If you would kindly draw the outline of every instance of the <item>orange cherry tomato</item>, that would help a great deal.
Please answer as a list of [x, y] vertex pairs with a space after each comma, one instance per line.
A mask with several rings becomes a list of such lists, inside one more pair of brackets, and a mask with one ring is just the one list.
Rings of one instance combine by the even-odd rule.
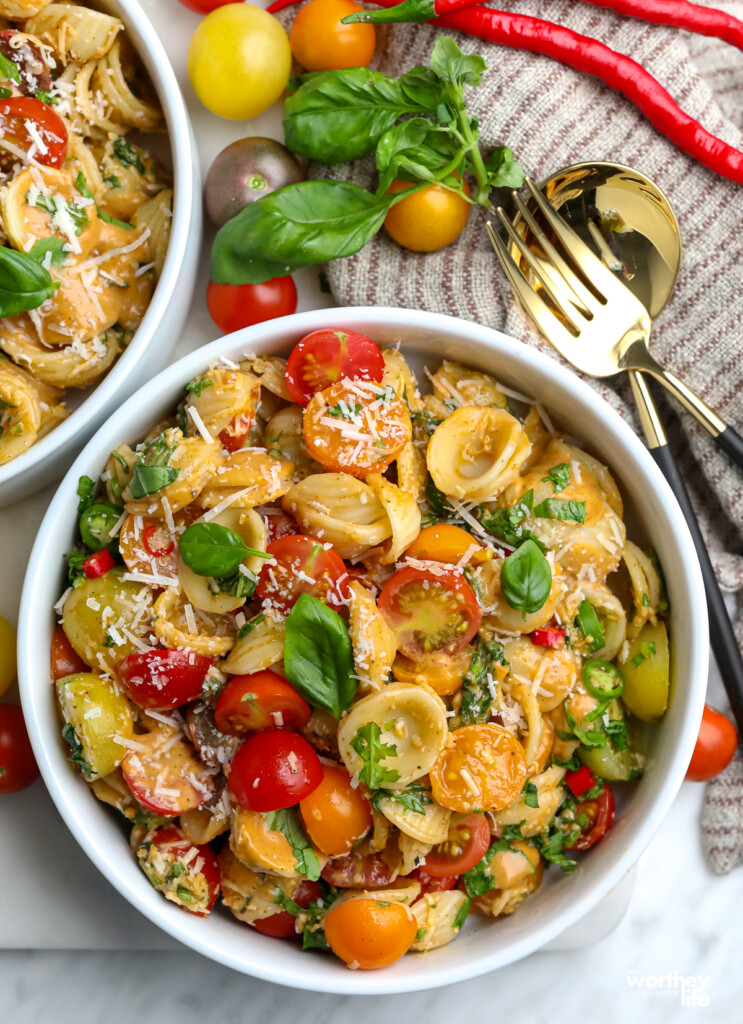
[[56, 626], [53, 633], [51, 652], [51, 677], [54, 682], [68, 675], [89, 671], [89, 668], [75, 652], [61, 626]]
[[341, 18], [365, 9], [351, 0], [312, 0], [296, 14], [290, 35], [290, 45], [295, 58], [304, 69], [314, 72], [354, 67], [366, 67], [370, 62], [375, 52], [376, 36], [374, 26], [367, 24], [343, 24]]
[[[412, 251], [423, 252], [437, 251], [447, 246], [457, 239], [466, 226], [470, 212], [470, 203], [460, 195], [438, 184], [430, 184], [392, 206], [386, 216], [385, 227], [390, 236], [400, 245]], [[397, 179], [392, 182], [387, 191], [394, 193], [408, 189], [414, 182]], [[465, 181], [464, 193], [470, 195], [469, 187]]]
[[714, 777], [724, 770], [733, 758], [737, 747], [738, 739], [735, 728], [732, 723], [726, 716], [706, 704], [695, 748], [685, 778], [690, 781], [706, 781]]
[[406, 551], [406, 555], [417, 559], [430, 560], [456, 564], [473, 548], [477, 548], [471, 558], [472, 563], [480, 563], [492, 557], [491, 549], [482, 547], [472, 535], [462, 528], [452, 524], [440, 523], [424, 528]]
[[402, 904], [377, 900], [370, 898], [360, 898], [347, 901], [331, 909], [325, 921], [325, 933], [328, 943], [335, 954], [349, 966], [366, 970], [371, 970], [389, 966], [405, 954], [415, 939], [417, 928], [416, 920], [409, 908]]
[[214, 711], [215, 722], [220, 731], [229, 735], [244, 736], [259, 729], [274, 728], [302, 729], [308, 722], [311, 715], [311, 708], [301, 695], [281, 676], [269, 669], [254, 673], [232, 677], [220, 695]]
[[348, 854], [372, 826], [372, 816], [370, 804], [359, 788], [353, 788], [348, 770], [339, 766], [323, 766], [323, 780], [313, 792], [299, 803], [300, 811], [307, 832], [314, 845], [323, 853], [332, 857]]
[[511, 804], [519, 795], [526, 780], [526, 765], [523, 747], [506, 728], [493, 723], [460, 727], [451, 734], [451, 742], [441, 754], [430, 773], [433, 798], [443, 806], [459, 812], [469, 812], [475, 810], [500, 810]]
[[316, 393], [307, 405], [303, 419], [303, 438], [308, 454], [329, 472], [343, 472], [362, 478], [373, 472], [381, 473], [389, 466], [412, 436], [412, 425], [406, 405], [397, 397], [392, 397], [379, 385], [359, 381], [349, 382], [342, 381]]

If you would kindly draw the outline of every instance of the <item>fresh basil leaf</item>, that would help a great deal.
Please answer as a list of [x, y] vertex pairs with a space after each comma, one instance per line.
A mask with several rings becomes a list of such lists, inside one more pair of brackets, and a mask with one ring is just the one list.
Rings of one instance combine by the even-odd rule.
[[12, 60], [0, 53], [0, 79], [5, 80], [10, 80], [20, 84], [20, 73], [18, 65]]
[[48, 271], [33, 257], [6, 247], [0, 247], [0, 318], [8, 317], [37, 308], [43, 304], [59, 287], [59, 283], [55, 283]]
[[539, 808], [538, 795], [538, 788], [534, 782], [526, 781], [522, 789], [522, 793], [524, 797], [524, 804], [529, 807], [535, 809]]
[[220, 229], [212, 246], [212, 279], [219, 283], [237, 284], [258, 283], [289, 274], [302, 267], [352, 255], [360, 250], [380, 230], [394, 195], [376, 196], [360, 187], [347, 182], [315, 180], [290, 185], [266, 195], [247, 206]]
[[280, 891], [274, 896], [274, 901], [281, 909], [295, 917], [297, 917], [305, 911], [292, 899], [282, 891]]
[[280, 831], [288, 841], [294, 855], [296, 871], [311, 881], [317, 881], [321, 873], [321, 867], [319, 859], [302, 826], [297, 810], [293, 808], [287, 808], [270, 812], [267, 818], [267, 826], [270, 831]]
[[50, 265], [60, 265], [66, 260], [67, 254], [64, 250], [64, 243], [62, 239], [55, 236], [38, 239], [29, 251], [28, 256], [43, 266], [47, 253], [51, 253]]
[[302, 950], [304, 951], [316, 949], [326, 951], [330, 951], [330, 947], [327, 941], [323, 927], [319, 927], [313, 929], [305, 928], [302, 933]]
[[125, 167], [132, 166], [142, 175], [146, 174], [146, 168], [142, 160], [139, 152], [126, 140], [124, 136], [119, 136], [114, 141], [112, 145], [112, 150], [115, 157], [120, 164]]
[[219, 578], [215, 578], [214, 582], [220, 592], [225, 593], [238, 598], [248, 598], [252, 596], [257, 586], [258, 577], [252, 574], [249, 576], [239, 570], [230, 576]]
[[132, 478], [129, 485], [132, 498], [137, 499], [156, 493], [174, 481], [179, 474], [180, 470], [176, 468], [161, 466], [151, 466], [138, 462], [134, 465]]
[[477, 54], [464, 55], [453, 38], [448, 36], [438, 36], [429, 62], [431, 69], [442, 81], [456, 86], [467, 85], [478, 85], [487, 66], [485, 60]]
[[454, 728], [486, 722], [490, 716], [490, 708], [494, 699], [488, 684], [488, 676], [492, 671], [494, 664], [507, 665], [504, 655], [504, 646], [498, 641], [480, 641], [464, 677], [461, 691], [461, 702], [458, 715], [450, 721], [450, 728]]
[[271, 559], [269, 554], [247, 547], [236, 533], [224, 526], [217, 523], [196, 523], [188, 527], [182, 535], [179, 544], [180, 556], [187, 567], [200, 576], [220, 578], [229, 577], [238, 572], [238, 568], [247, 557], [259, 557]]
[[378, 193], [385, 193], [394, 179], [421, 181], [433, 181], [437, 173], [454, 158], [459, 148], [459, 143], [450, 133], [437, 130], [426, 118], [416, 117], [390, 128], [379, 141], [376, 154], [376, 164], [379, 175]]
[[436, 103], [431, 107], [422, 106], [411, 92], [425, 101], [426, 97], [411, 79], [406, 89], [403, 81], [365, 68], [356, 67], [322, 72], [304, 79], [297, 90], [286, 99], [283, 123], [287, 148], [309, 159], [328, 165], [359, 159], [373, 151], [382, 135], [403, 115], [435, 109]]
[[578, 609], [575, 619], [575, 623], [581, 631], [587, 643], [589, 653], [593, 653], [605, 646], [605, 634], [594, 608], [588, 600], [583, 600]]
[[566, 836], [564, 832], [552, 825], [547, 835], [538, 835], [534, 841], [544, 859], [556, 864], [564, 873], [572, 873], [577, 866], [577, 862], [564, 855], [563, 849], [566, 839], [573, 840], [572, 833]]
[[81, 170], [77, 175], [75, 181], [76, 188], [84, 197], [93, 199], [94, 198], [93, 194], [88, 187], [84, 173]]
[[582, 501], [553, 498], [547, 498], [534, 508], [534, 515], [539, 518], [546, 518], [566, 522], [584, 523], [586, 516], [586, 502]]
[[326, 710], [337, 719], [350, 707], [357, 689], [357, 682], [353, 677], [354, 664], [351, 643], [346, 625], [338, 613], [310, 594], [302, 593], [286, 619], [284, 655], [284, 668], [287, 679], [312, 705]]
[[523, 521], [531, 512], [533, 508], [534, 490], [530, 489], [510, 508], [500, 507], [490, 511], [483, 506], [480, 509], [480, 517], [482, 525], [491, 533], [510, 546], [517, 547], [525, 540], [532, 538], [532, 533], [521, 525]]
[[439, 107], [447, 107], [447, 97], [445, 92], [442, 88], [440, 79], [431, 69], [422, 65], [418, 65], [401, 75], [398, 80], [403, 92], [419, 109], [438, 114]]
[[464, 924], [469, 914], [471, 902], [470, 898], [468, 896], [462, 904], [452, 923], [452, 929], [456, 932], [460, 931]]
[[68, 581], [72, 587], [76, 587], [88, 578], [82, 568], [82, 564], [88, 556], [88, 552], [73, 551], [65, 555], [68, 561], [67, 569]]
[[578, 727], [576, 720], [569, 710], [565, 701], [563, 708], [569, 732], [562, 730], [558, 730], [561, 739], [578, 739], [581, 745], [588, 748], [602, 748], [606, 746], [607, 740], [607, 735], [603, 728], [592, 730], [585, 730]]
[[605, 730], [610, 739], [611, 745], [617, 750], [627, 750], [629, 747], [627, 729], [626, 723], [621, 720], [611, 720], [605, 726]]
[[[71, 202], [62, 201], [72, 222], [76, 235], [80, 235], [83, 229], [89, 226], [90, 222], [86, 209]], [[57, 213], [57, 206], [52, 195], [38, 194], [35, 199], [33, 205], [53, 218]], [[30, 203], [30, 193], [26, 193], [26, 201]]]
[[525, 819], [518, 824], [507, 824], [503, 826], [503, 831], [502, 838], [508, 842], [512, 842], [524, 839], [521, 830], [521, 826], [525, 823]]
[[488, 174], [488, 183], [492, 188], [503, 187], [514, 189], [520, 188], [524, 181], [525, 177], [522, 165], [515, 161], [510, 147], [504, 145], [497, 148], [491, 153], [485, 163], [486, 170]]
[[418, 783], [411, 783], [402, 790], [397, 791], [382, 789], [377, 790], [370, 798], [370, 802], [375, 809], [381, 813], [380, 802], [386, 798], [391, 798], [407, 809], [419, 814], [425, 814], [425, 807], [433, 802], [429, 795], [432, 790]]
[[552, 573], [549, 562], [533, 539], [528, 539], [515, 551], [505, 559], [502, 566], [500, 583], [503, 595], [507, 603], [516, 610], [521, 611], [524, 618], [542, 608], [550, 593], [552, 585]]
[[86, 475], [84, 475], [79, 478], [77, 490], [77, 494], [80, 499], [78, 505], [77, 512], [78, 518], [88, 508], [94, 503], [94, 496], [95, 484], [94, 480]]
[[84, 510], [79, 520], [79, 526], [82, 539], [86, 546], [94, 551], [109, 547], [117, 543], [115, 538], [111, 536], [111, 532], [114, 527], [121, 519], [123, 508], [107, 501], [93, 503]]
[[377, 722], [368, 722], [359, 728], [351, 741], [351, 748], [362, 758], [363, 766], [359, 773], [360, 781], [371, 790], [375, 790], [395, 782], [399, 779], [399, 772], [395, 769], [389, 769], [384, 767], [381, 762], [389, 757], [395, 757], [397, 750], [396, 745], [382, 742], [381, 737], [381, 730]]
[[69, 745], [71, 752], [69, 759], [72, 763], [76, 763], [85, 776], [89, 776], [93, 774], [93, 769], [83, 756], [83, 749], [75, 733], [73, 725], [67, 721], [62, 730], [62, 736]]
[[548, 472], [547, 476], [541, 478], [541, 482], [551, 482], [553, 486], [553, 492], [558, 493], [566, 488], [570, 482], [570, 467], [568, 463], [562, 463], [552, 467]]

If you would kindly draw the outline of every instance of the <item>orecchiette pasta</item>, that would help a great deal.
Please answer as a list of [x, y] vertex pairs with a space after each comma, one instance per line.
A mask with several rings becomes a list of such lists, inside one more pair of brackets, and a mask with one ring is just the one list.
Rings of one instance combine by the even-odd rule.
[[358, 581], [351, 581], [350, 586], [351, 595], [349, 631], [353, 647], [355, 665], [362, 687], [377, 690], [388, 681], [397, 646], [396, 635], [379, 611], [374, 597]]
[[461, 929], [456, 920], [467, 899], [466, 894], [457, 890], [427, 893], [412, 905], [411, 910], [416, 920], [417, 927], [416, 938], [411, 947], [412, 949], [423, 952], [440, 947], [453, 940]]
[[443, 842], [447, 839], [452, 812], [431, 800], [428, 804], [424, 804], [422, 812], [408, 808], [392, 796], [382, 798], [378, 805], [385, 817], [405, 835], [421, 843], [432, 846]]
[[285, 632], [284, 620], [266, 616], [243, 638], [238, 638], [223, 666], [224, 671], [230, 674], [247, 674], [260, 671], [269, 667], [280, 661], [283, 655]]
[[381, 544], [391, 536], [392, 528], [384, 506], [368, 484], [344, 473], [314, 474], [290, 488], [283, 497], [282, 507], [295, 517], [305, 531], [334, 546], [335, 550], [344, 558], [356, 558], [365, 551]]
[[49, 3], [41, 12], [26, 23], [26, 30], [56, 50], [64, 62], [73, 61], [85, 62], [103, 57], [111, 48], [119, 33], [125, 28], [120, 20], [87, 7], [63, 3]]
[[274, 458], [264, 452], [251, 449], [242, 449], [229, 455], [208, 480], [199, 496], [199, 503], [206, 508], [214, 508], [229, 499], [231, 505], [241, 508], [250, 508], [272, 501], [286, 493], [290, 489], [294, 463], [281, 458]]
[[185, 594], [180, 594], [175, 588], [167, 588], [156, 601], [153, 609], [156, 617], [154, 623], [154, 632], [167, 648], [184, 648], [209, 657], [224, 656], [235, 645], [235, 630], [231, 623], [216, 615], [204, 612], [190, 605]]
[[27, 449], [53, 425], [68, 414], [63, 403], [58, 402], [63, 392], [37, 380], [6, 359], [1, 359], [0, 364], [0, 465], [9, 462]]
[[390, 525], [391, 534], [389, 550], [385, 551], [380, 560], [383, 565], [396, 563], [401, 557], [406, 549], [417, 536], [420, 531], [421, 514], [414, 497], [397, 486], [392, 484], [379, 474], [369, 474], [366, 478], [366, 482], [384, 509]]
[[441, 399], [444, 404], [453, 403], [455, 407], [480, 406], [496, 408], [504, 408], [508, 405], [505, 393], [499, 389], [497, 382], [491, 375], [472, 370], [458, 363], [444, 359], [441, 366], [431, 377], [434, 395]]

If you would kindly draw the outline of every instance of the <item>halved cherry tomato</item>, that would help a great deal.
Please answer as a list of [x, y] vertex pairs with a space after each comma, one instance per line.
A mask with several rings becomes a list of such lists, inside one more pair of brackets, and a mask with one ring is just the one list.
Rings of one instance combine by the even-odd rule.
[[268, 728], [302, 729], [309, 721], [311, 714], [310, 706], [285, 679], [270, 669], [255, 673], [235, 676], [229, 681], [220, 695], [214, 711], [215, 722], [221, 732], [236, 736], [244, 736], [255, 731]]
[[391, 884], [393, 880], [393, 872], [378, 854], [362, 854], [358, 852], [353, 852], [348, 855], [331, 859], [322, 870], [322, 878], [329, 884], [339, 888], [376, 889], [383, 888]]
[[564, 646], [565, 638], [565, 629], [557, 627], [544, 627], [544, 628], [533, 630], [530, 636], [531, 641], [534, 645], [538, 646], [554, 648], [559, 648]]
[[472, 813], [451, 824], [446, 841], [434, 847], [427, 856], [424, 869], [425, 873], [437, 879], [447, 878], [460, 875], [476, 865], [482, 859], [490, 844], [490, 827], [483, 813]]
[[163, 527], [161, 524], [150, 524], [144, 529], [142, 537], [144, 546], [149, 555], [156, 558], [162, 558], [173, 552], [175, 545], [175, 541]]
[[470, 559], [474, 564], [480, 563], [492, 557], [491, 549], [485, 548], [467, 531], [455, 525], [440, 523], [424, 528], [413, 542], [406, 550], [405, 555], [419, 559], [424, 559], [457, 564], [471, 549], [476, 549]]
[[430, 773], [430, 778], [434, 799], [443, 806], [464, 813], [477, 809], [486, 810], [499, 810], [508, 806], [518, 797], [526, 780], [526, 765], [524, 749], [517, 739], [505, 727], [492, 723], [460, 727], [451, 733], [451, 741], [439, 757]]
[[254, 410], [248, 413], [243, 412], [234, 417], [228, 426], [219, 433], [218, 438], [220, 444], [222, 448], [230, 452], [234, 452], [238, 451], [244, 447], [254, 419]]
[[[260, 919], [254, 923], [255, 930], [264, 935], [279, 938], [287, 938], [296, 936], [296, 918], [287, 911], [281, 911], [266, 918]], [[292, 899], [300, 907], [305, 909], [313, 902], [322, 897], [322, 889], [318, 883], [303, 879], [300, 883]]]
[[266, 552], [276, 560], [277, 565], [263, 565], [255, 592], [260, 600], [269, 599], [284, 614], [288, 614], [302, 593], [309, 593], [336, 609], [346, 606], [350, 595], [346, 568], [340, 556], [317, 540], [302, 534], [280, 537], [268, 545]]
[[[64, 163], [68, 146], [68, 134], [64, 123], [51, 106], [33, 97], [19, 96], [0, 101], [0, 136], [28, 153], [33, 148], [35, 161], [50, 167], [60, 168]], [[27, 123], [34, 125], [42, 143], [41, 147], [31, 134]]]
[[581, 802], [575, 808], [576, 817], [585, 814], [588, 818], [588, 824], [578, 839], [571, 845], [564, 848], [571, 850], [585, 850], [591, 848], [602, 839], [613, 822], [615, 810], [615, 802], [612, 790], [608, 784], [604, 782], [604, 788], [601, 794], [596, 798]]
[[476, 597], [463, 575], [453, 570], [425, 570], [407, 566], [399, 570], [383, 588], [378, 603], [380, 611], [397, 635], [399, 652], [415, 661], [428, 654], [439, 651], [454, 654], [463, 649], [477, 633], [482, 619], [482, 612]]
[[350, 774], [344, 767], [325, 765], [323, 769], [323, 780], [314, 791], [300, 802], [300, 812], [307, 832], [314, 845], [323, 853], [332, 857], [348, 854], [372, 826], [373, 822], [370, 804], [358, 787], [352, 787]]
[[357, 898], [341, 903], [331, 908], [325, 920], [325, 935], [330, 947], [337, 956], [350, 966], [364, 970], [378, 969], [392, 964], [406, 953], [415, 939], [417, 928], [416, 920], [409, 908], [400, 903], [389, 902], [368, 898]]
[[87, 578], [94, 579], [104, 575], [115, 566], [115, 561], [110, 552], [106, 549], [102, 549], [91, 554], [82, 562], [81, 567]]
[[[129, 572], [157, 573], [162, 576], [178, 577], [178, 537], [185, 527], [190, 525], [203, 514], [203, 510], [195, 505], [189, 505], [173, 515], [176, 532], [170, 531], [166, 521], [155, 517], [128, 515], [123, 524], [119, 536], [119, 549]], [[148, 544], [145, 543], [145, 537], [149, 537]], [[156, 551], [165, 551], [157, 555]]]
[[19, 791], [27, 787], [38, 777], [39, 773], [20, 706], [14, 704], [0, 703], [0, 793], [10, 793]]
[[273, 729], [257, 732], [242, 744], [230, 766], [228, 784], [229, 791], [241, 807], [260, 812], [267, 812], [293, 806], [310, 794], [323, 780], [323, 770], [315, 750], [303, 737], [289, 731]]
[[195, 756], [190, 746], [178, 737], [174, 729], [163, 727], [146, 734], [138, 734], [135, 740], [137, 748], [128, 750], [121, 764], [123, 776], [136, 800], [147, 809], [166, 817], [173, 817], [199, 807], [214, 794], [214, 779]]
[[255, 509], [261, 516], [266, 527], [268, 545], [279, 538], [300, 534], [300, 528], [293, 516], [274, 506], [267, 507]]
[[173, 650], [152, 650], [130, 654], [116, 663], [115, 670], [128, 695], [138, 706], [155, 710], [167, 710], [184, 705], [199, 696], [206, 676], [212, 664], [211, 659], [187, 649]]
[[706, 781], [714, 777], [724, 770], [733, 758], [738, 744], [738, 737], [732, 722], [724, 715], [706, 704], [695, 748], [685, 778], [690, 781]]
[[349, 382], [341, 382], [316, 393], [307, 406], [303, 418], [303, 438], [307, 453], [329, 472], [344, 472], [356, 477], [362, 478], [373, 472], [383, 472], [412, 438], [412, 426], [407, 406], [390, 391], [383, 391], [379, 385]]
[[294, 313], [297, 306], [297, 289], [291, 275], [272, 279], [260, 284], [248, 284], [238, 285], [209, 283], [206, 298], [208, 310], [214, 322], [224, 334], [228, 334], [258, 323]]
[[61, 626], [56, 626], [53, 633], [51, 649], [51, 677], [54, 682], [66, 676], [82, 672], [86, 672], [90, 669], [75, 652]]
[[344, 379], [380, 382], [386, 370], [381, 351], [374, 341], [363, 335], [338, 329], [325, 329], [313, 332], [303, 338], [292, 351], [287, 362], [285, 378], [287, 388], [294, 402], [306, 407], [314, 394]]
[[308, 71], [315, 72], [353, 67], [366, 67], [374, 55], [376, 40], [374, 25], [360, 23], [343, 25], [342, 18], [363, 10], [362, 6], [350, 0], [312, 0], [297, 13], [291, 29], [290, 42], [293, 54], [301, 66]]
[[[206, 917], [218, 899], [221, 883], [221, 872], [217, 856], [209, 845], [191, 843], [179, 827], [165, 826], [147, 834], [150, 846], [138, 860], [143, 867], [147, 866], [147, 874], [156, 889], [173, 894], [177, 905], [196, 916]], [[153, 846], [159, 856], [148, 855]], [[167, 872], [161, 869], [167, 865]]]
[[596, 780], [591, 771], [585, 764], [578, 769], [567, 771], [564, 779], [566, 786], [570, 789], [574, 796], [581, 796], [596, 785]]
[[454, 875], [439, 877], [427, 871], [425, 867], [420, 867], [415, 869], [411, 872], [409, 877], [417, 880], [421, 886], [421, 895], [433, 892], [449, 891], [455, 887], [458, 876]]

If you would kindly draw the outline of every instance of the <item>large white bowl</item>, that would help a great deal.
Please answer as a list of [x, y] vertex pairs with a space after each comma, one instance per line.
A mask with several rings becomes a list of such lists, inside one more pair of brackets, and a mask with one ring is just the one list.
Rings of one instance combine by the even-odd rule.
[[165, 51], [152, 25], [137, 0], [94, 0], [90, 5], [121, 18], [156, 91], [165, 117], [174, 181], [174, 206], [169, 247], [162, 273], [151, 302], [138, 329], [127, 348], [108, 373], [92, 389], [81, 392], [68, 391], [68, 402], [78, 405], [69, 417], [44, 438], [11, 462], [0, 466], [0, 508], [29, 494], [62, 475], [75, 453], [118, 403], [165, 366], [185, 322], [193, 292], [201, 244], [202, 222], [201, 186], [198, 160], [184, 99]]
[[[521, 958], [549, 942], [593, 908], [624, 878], [652, 837], [678, 791], [693, 749], [703, 706], [708, 664], [707, 618], [701, 576], [693, 545], [674, 497], [646, 450], [625, 423], [588, 387], [550, 359], [493, 330], [448, 317], [404, 309], [346, 308], [302, 313], [246, 329], [188, 355], [154, 379], [119, 409], [80, 454], [52, 501], [33, 549], [22, 595], [19, 629], [19, 673], [23, 705], [31, 739], [45, 782], [63, 818], [83, 849], [119, 892], [153, 922], [190, 947], [236, 970], [285, 985], [323, 991], [378, 994], [430, 988], [468, 979]], [[403, 351], [436, 365], [447, 356], [492, 373], [521, 392], [539, 397], [557, 424], [579, 438], [616, 473], [630, 512], [634, 535], [655, 546], [665, 569], [672, 608], [674, 683], [670, 707], [660, 727], [651, 732], [647, 773], [626, 801], [614, 827], [570, 877], [550, 868], [541, 890], [514, 915], [499, 921], [470, 921], [457, 940], [436, 952], [405, 957], [391, 968], [375, 973], [351, 972], [332, 957], [303, 953], [292, 945], [265, 938], [221, 911], [203, 921], [177, 909], [152, 888], [130, 854], [117, 815], [94, 799], [80, 776], [68, 763], [49, 681], [49, 651], [54, 620], [51, 609], [63, 588], [63, 554], [71, 548], [75, 534], [78, 476], [98, 477], [112, 448], [123, 440], [135, 443], [153, 422], [170, 413], [181, 396], [184, 384], [223, 355], [237, 359], [245, 352], [272, 353], [286, 350], [307, 332], [330, 325], [364, 332], [382, 344], [402, 341]]]

